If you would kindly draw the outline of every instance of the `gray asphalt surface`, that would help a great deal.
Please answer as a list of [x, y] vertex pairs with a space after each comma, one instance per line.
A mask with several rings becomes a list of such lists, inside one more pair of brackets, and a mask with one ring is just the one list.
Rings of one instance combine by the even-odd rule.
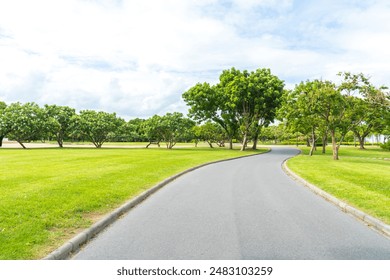
[[85, 246], [73, 259], [141, 259], [188, 259], [287, 259], [390, 259], [390, 240], [366, 226], [291, 179], [282, 171], [281, 164], [285, 159], [296, 154], [297, 150], [290, 148], [276, 147], [269, 153], [215, 164], [204, 167], [187, 174], [169, 184], [129, 212]]

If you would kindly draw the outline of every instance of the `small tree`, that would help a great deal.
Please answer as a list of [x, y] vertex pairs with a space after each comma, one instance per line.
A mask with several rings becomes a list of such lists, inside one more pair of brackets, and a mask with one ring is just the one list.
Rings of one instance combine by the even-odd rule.
[[5, 112], [4, 112], [7, 105], [5, 102], [1, 101], [0, 102], [0, 147], [2, 147], [3, 140], [5, 136], [9, 133], [9, 125], [6, 123], [5, 118]]
[[175, 112], [173, 113], [168, 113], [162, 117], [161, 116], [161, 121], [160, 126], [162, 139], [166, 142], [166, 147], [171, 150], [176, 144], [178, 139], [180, 139], [183, 135], [187, 133], [188, 130], [191, 130], [194, 124], [192, 121], [184, 117], [182, 113]]
[[51, 125], [48, 126], [48, 133], [53, 134], [58, 144], [61, 149], [63, 146], [64, 138], [68, 137], [71, 133], [72, 119], [75, 114], [75, 109], [65, 106], [49, 105], [45, 105], [44, 109], [47, 115], [47, 119], [52, 118]]
[[224, 141], [226, 138], [226, 136], [220, 125], [211, 122], [207, 122], [195, 128], [197, 128], [196, 136], [201, 140], [207, 142], [210, 148], [213, 148], [213, 143], [215, 143], [219, 146], [223, 146]]
[[147, 120], [142, 124], [143, 130], [149, 142], [146, 147], [147, 148], [152, 144], [157, 144], [159, 147], [161, 141], [165, 141], [167, 149], [172, 149], [176, 144], [178, 139], [182, 139], [186, 138], [186, 135], [191, 134], [190, 130], [191, 130], [195, 123], [187, 118], [184, 118], [182, 113], [175, 112], [173, 113], [167, 113], [166, 115], [162, 116], [155, 115]]
[[144, 119], [136, 118], [135, 119], [129, 120], [127, 124], [127, 126], [130, 131], [130, 135], [131, 141], [136, 142], [140, 142], [147, 141], [147, 139], [144, 132], [142, 128], [142, 124], [146, 121]]
[[48, 122], [44, 115], [43, 111], [37, 104], [33, 103], [28, 103], [22, 104], [18, 102], [17, 103], [13, 103], [4, 109], [4, 113], [3, 118], [4, 123], [3, 126], [6, 127], [9, 132], [8, 137], [16, 141], [24, 148], [26, 148], [23, 143], [27, 141], [37, 140], [40, 139], [43, 132]]
[[141, 125], [141, 130], [147, 139], [149, 143], [146, 146], [147, 149], [150, 145], [154, 144], [158, 145], [159, 148], [160, 146], [160, 142], [161, 142], [163, 138], [162, 131], [162, 117], [158, 115], [154, 115], [154, 116], [144, 121]]
[[[326, 97], [327, 106], [330, 108], [329, 113], [328, 125], [332, 140], [332, 144], [333, 160], [339, 160], [339, 149], [344, 138], [350, 129], [352, 124], [351, 111], [353, 98], [347, 95], [343, 95], [341, 92], [342, 88], [339, 87], [338, 90], [330, 91]], [[339, 135], [339, 137], [336, 136]]]
[[352, 113], [353, 119], [352, 130], [359, 142], [359, 148], [364, 149], [365, 138], [373, 132], [380, 132], [384, 131], [386, 124], [384, 120], [386, 119], [386, 114], [389, 114], [389, 101], [386, 97], [387, 93], [383, 90], [387, 89], [384, 87], [377, 88], [369, 84], [364, 86], [359, 86], [359, 92], [361, 96], [353, 98], [352, 103], [353, 101]]
[[120, 119], [118, 119], [115, 113], [98, 112], [91, 110], [82, 110], [80, 114], [73, 117], [73, 132], [87, 138], [94, 144], [96, 148], [101, 148], [103, 144], [117, 130], [121, 123]]

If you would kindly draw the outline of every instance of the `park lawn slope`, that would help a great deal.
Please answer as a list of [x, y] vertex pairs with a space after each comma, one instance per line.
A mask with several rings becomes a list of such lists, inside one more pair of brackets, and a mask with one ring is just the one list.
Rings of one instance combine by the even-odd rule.
[[372, 148], [365, 150], [360, 150], [353, 147], [340, 147], [340, 160], [336, 161], [332, 159], [330, 150], [324, 155], [318, 150], [312, 157], [308, 156], [308, 149], [303, 147], [303, 154], [291, 159], [287, 162], [288, 167], [297, 174], [309, 182], [347, 203], [379, 219], [390, 225], [390, 153], [382, 150]]
[[[87, 148], [59, 149], [0, 149], [0, 157], [2, 165], [0, 176], [0, 192], [1, 196], [0, 211], [0, 259], [36, 259], [41, 258], [60, 245], [66, 240], [89, 226], [99, 218], [133, 197], [168, 177], [195, 166], [212, 161], [247, 155], [255, 152], [221, 149], [172, 149], [91, 149]], [[255, 151], [262, 152], [266, 150]]]

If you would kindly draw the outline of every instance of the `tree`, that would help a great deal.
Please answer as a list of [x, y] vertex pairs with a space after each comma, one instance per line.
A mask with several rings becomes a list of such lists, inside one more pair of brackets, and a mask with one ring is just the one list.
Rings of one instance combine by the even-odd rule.
[[310, 130], [312, 147], [310, 154], [312, 154], [315, 147], [316, 138], [316, 130], [323, 134], [323, 152], [326, 146], [328, 131], [332, 139], [332, 145], [333, 159], [339, 160], [338, 152], [341, 144], [345, 136], [351, 128], [353, 121], [353, 97], [350, 92], [355, 89], [345, 82], [337, 86], [333, 83], [329, 81], [322, 81], [316, 80], [312, 82], [308, 81], [297, 86], [295, 90], [287, 96], [282, 110], [288, 113], [286, 115], [287, 122], [291, 126], [296, 128], [294, 130], [307, 134]]
[[194, 122], [184, 117], [182, 113], [175, 112], [173, 113], [168, 113], [163, 116], [154, 115], [154, 116], [146, 120], [143, 124], [143, 130], [149, 142], [146, 147], [147, 148], [152, 144], [156, 144], [160, 147], [160, 142], [165, 141], [167, 149], [172, 149], [175, 145], [179, 139], [186, 138], [186, 134], [192, 134], [188, 131], [190, 131], [194, 125]]
[[187, 131], [191, 130], [194, 125], [192, 121], [184, 117], [182, 113], [175, 112], [173, 113], [168, 113], [161, 117], [160, 128], [162, 140], [166, 142], [166, 146], [168, 149], [172, 149], [180, 138], [184, 136], [187, 132]]
[[335, 85], [328, 81], [317, 80], [311, 81], [308, 80], [297, 85], [294, 90], [286, 93], [284, 103], [279, 112], [279, 115], [282, 115], [288, 128], [293, 131], [308, 135], [311, 148], [309, 154], [311, 156], [316, 148], [316, 142], [320, 134], [322, 134], [323, 152], [325, 148], [328, 131], [330, 109], [330, 105], [327, 101], [328, 94], [334, 91]]
[[115, 113], [109, 113], [101, 111], [97, 112], [93, 110], [84, 110], [79, 113], [81, 114], [73, 116], [73, 133], [77, 133], [87, 138], [94, 144], [96, 148], [101, 148], [103, 144], [116, 131], [121, 124], [121, 120], [117, 117]]
[[115, 132], [111, 140], [111, 141], [118, 142], [136, 142], [141, 141], [140, 139], [140, 135], [138, 134], [139, 128], [138, 126], [130, 121], [126, 122], [125, 120], [121, 120], [121, 123], [118, 128]]
[[10, 126], [6, 125], [5, 118], [5, 112], [4, 112], [7, 106], [6, 102], [0, 101], [0, 147], [2, 147], [3, 140], [5, 136], [6, 136], [9, 131], [9, 127]]
[[195, 135], [199, 140], [206, 141], [211, 149], [212, 147], [213, 149], [213, 143], [217, 143], [218, 146], [223, 146], [226, 136], [220, 125], [209, 121], [201, 125], [195, 127], [196, 133], [195, 131]]
[[52, 118], [52, 121], [48, 128], [48, 132], [54, 135], [58, 144], [62, 148], [63, 146], [64, 138], [69, 136], [71, 132], [72, 123], [72, 119], [75, 114], [75, 109], [65, 106], [49, 105], [45, 105], [44, 109], [48, 117], [48, 118]]
[[213, 87], [206, 83], [196, 85], [183, 94], [183, 98], [190, 107], [190, 116], [199, 121], [205, 121], [209, 120], [219, 124], [226, 132], [229, 142], [229, 147], [232, 148], [232, 139], [240, 130], [243, 144], [241, 149], [244, 150], [251, 134], [253, 134], [254, 142], [253, 148], [256, 148], [259, 131], [262, 125], [266, 125], [273, 121], [276, 113], [276, 109], [279, 105], [283, 90], [283, 82], [271, 73], [269, 69], [260, 69], [250, 73], [245, 70], [242, 72], [232, 67], [230, 70], [224, 70], [219, 78], [219, 83]]
[[199, 123], [206, 121], [211, 121], [219, 124], [226, 133], [229, 143], [229, 148], [233, 149], [233, 139], [237, 132], [239, 125], [236, 117], [235, 108], [229, 100], [227, 95], [224, 94], [223, 88], [219, 85], [210, 86], [208, 83], [198, 83], [183, 94], [183, 98], [189, 107], [190, 105], [189, 116]]
[[161, 125], [162, 120], [161, 116], [157, 115], [154, 115], [154, 116], [146, 120], [141, 124], [141, 128], [145, 136], [149, 142], [146, 147], [147, 148], [152, 144], [157, 144], [159, 148], [160, 146], [160, 142], [161, 142], [163, 138], [162, 131], [162, 123]]
[[131, 141], [132, 133], [133, 135], [133, 130], [134, 128], [127, 122], [123, 119], [121, 118], [117, 118], [117, 124], [116, 122], [117, 127], [114, 131], [109, 133], [108, 136], [107, 141], [116, 142], [126, 142]]
[[366, 83], [362, 85], [357, 84], [356, 87], [359, 91], [359, 96], [355, 96], [352, 100], [352, 117], [353, 121], [351, 129], [358, 140], [360, 149], [364, 149], [365, 138], [369, 135], [374, 132], [380, 133], [385, 129], [386, 125], [385, 118], [386, 120], [386, 114], [389, 114], [389, 101], [386, 96], [390, 95], [384, 91], [387, 88], [383, 87], [377, 88], [370, 84]]
[[8, 129], [9, 133], [8, 134], [10, 139], [16, 140], [23, 148], [26, 148], [23, 142], [29, 141], [36, 140], [40, 139], [42, 132], [45, 128], [47, 124], [47, 121], [44, 117], [44, 112], [37, 104], [33, 103], [28, 103], [22, 104], [18, 102], [17, 103], [13, 103], [4, 109], [4, 126]]
[[[339, 149], [343, 140], [345, 136], [351, 128], [352, 114], [352, 107], [353, 97], [349, 95], [342, 94], [343, 89], [341, 85], [335, 89], [330, 91], [324, 96], [325, 100], [325, 106], [329, 108], [328, 125], [329, 131], [331, 135], [332, 143], [332, 151], [334, 160], [339, 160]], [[339, 137], [336, 136], [339, 135]]]
[[147, 140], [144, 133], [142, 129], [142, 125], [145, 121], [144, 119], [138, 118], [134, 118], [136, 119], [129, 120], [128, 123], [128, 127], [131, 132], [130, 135], [131, 141], [136, 142], [140, 142], [145, 141]]
[[284, 105], [281, 109], [284, 115], [285, 123], [288, 128], [305, 135], [310, 135], [311, 139], [311, 148], [309, 154], [311, 156], [315, 148], [315, 144], [317, 139], [316, 130], [320, 124], [320, 117], [318, 113], [318, 108], [320, 105], [318, 102], [319, 98], [316, 81], [305, 81], [296, 86], [294, 90], [287, 93]]
[[274, 142], [274, 144], [276, 144], [282, 140], [285, 133], [284, 125], [281, 123], [278, 125], [273, 125], [262, 128], [260, 135], [259, 135], [263, 142], [264, 141], [268, 141], [270, 140]]
[[248, 88], [249, 92], [243, 104], [248, 104], [248, 108], [251, 116], [250, 119], [251, 124], [248, 130], [250, 130], [252, 135], [253, 144], [252, 148], [256, 150], [257, 146], [258, 138], [260, 131], [263, 126], [267, 126], [273, 122], [276, 116], [277, 110], [280, 106], [282, 101], [282, 96], [284, 92], [284, 82], [274, 75], [272, 75], [270, 69], [258, 69], [254, 72], [251, 72], [249, 79], [249, 83]]

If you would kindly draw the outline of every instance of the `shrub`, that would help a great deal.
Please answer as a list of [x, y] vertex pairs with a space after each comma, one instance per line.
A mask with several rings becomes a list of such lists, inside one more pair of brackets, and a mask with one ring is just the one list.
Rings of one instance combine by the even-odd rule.
[[382, 149], [390, 151], [390, 141], [385, 142], [387, 143], [381, 144], [380, 145], [380, 146]]

